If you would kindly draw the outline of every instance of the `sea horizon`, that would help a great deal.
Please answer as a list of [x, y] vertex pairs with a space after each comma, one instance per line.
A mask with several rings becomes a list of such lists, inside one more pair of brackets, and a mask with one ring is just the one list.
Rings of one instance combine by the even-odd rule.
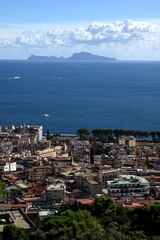
[[[80, 128], [87, 128], [92, 131], [95, 128], [110, 128], [114, 129], [119, 128], [138, 130], [158, 130], [160, 127], [160, 114], [159, 110], [160, 88], [160, 61], [147, 61], [143, 62], [123, 61], [97, 63], [79, 62], [32, 62], [25, 60], [0, 60], [0, 85], [1, 83], [0, 94], [1, 98], [0, 105], [0, 126], [8, 125], [12, 124], [16, 126], [22, 124], [44, 125], [44, 134], [48, 128], [51, 133], [74, 133]], [[50, 117], [44, 118], [42, 114], [48, 114]]]
[[[105, 61], [107, 62], [101, 61], [73, 61], [69, 60], [71, 61], [67, 60], [69, 61], [57, 60], [59, 61], [55, 60], [44, 60], [46, 61], [42, 60], [32, 61], [33, 62], [51, 62], [53, 63], [58, 62], [62, 63], [61, 62], [65, 63], [66, 62], [73, 62], [71, 63], [76, 62], [74, 63], [79, 62], [95, 63], [110, 63], [125, 62], [160, 62], [160, 58], [159, 60], [152, 59], [154, 60], [150, 60], [146, 59], [148, 60], [143, 59], [139, 60], [140, 59], [125, 59], [127, 60], [120, 59], [116, 59], [116, 61], [107, 61], [109, 62]], [[11, 59], [13, 58], [3, 59], [4, 58], [0, 59], [0, 61], [25, 61], [29, 62], [28, 58], [15, 58]], [[36, 56], [40, 56], [42, 55], [38, 55]]]

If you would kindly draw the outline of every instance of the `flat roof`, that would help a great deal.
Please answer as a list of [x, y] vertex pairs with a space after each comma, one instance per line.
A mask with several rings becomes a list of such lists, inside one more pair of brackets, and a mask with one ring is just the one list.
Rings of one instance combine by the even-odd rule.
[[107, 181], [108, 184], [113, 184], [111, 183], [120, 184], [129, 184], [138, 183], [142, 183], [146, 184], [149, 183], [145, 178], [134, 175], [120, 175], [118, 179], [110, 180], [112, 181]]
[[87, 182], [93, 185], [98, 185], [99, 183], [93, 180], [91, 180], [89, 181]]
[[49, 213], [48, 210], [42, 210], [44, 211], [39, 211], [39, 216], [42, 217], [48, 216]]
[[95, 201], [94, 200], [88, 199], [75, 199], [76, 202], [79, 202], [83, 204], [91, 204]]
[[72, 175], [76, 172], [70, 171], [66, 171], [68, 172], [62, 172], [61, 175], [70, 176], [74, 176]]
[[10, 222], [14, 223], [17, 227], [20, 227], [25, 229], [29, 229], [30, 227], [29, 223], [27, 222], [21, 212], [17, 209], [18, 210], [10, 210], [4, 211], [0, 211], [0, 219], [4, 220], [5, 222], [6, 220], [6, 224], [4, 223], [0, 223], [0, 232], [2, 232], [4, 227], [7, 223], [8, 222], [9, 224], [8, 219], [10, 219]]

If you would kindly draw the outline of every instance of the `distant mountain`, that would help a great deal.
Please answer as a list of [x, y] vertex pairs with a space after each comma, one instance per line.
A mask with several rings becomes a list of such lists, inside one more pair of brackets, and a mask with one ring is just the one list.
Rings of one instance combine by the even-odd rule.
[[45, 56], [40, 56], [32, 55], [27, 59], [30, 61], [68, 61], [66, 62], [71, 61], [75, 61], [79, 62], [83, 61], [92, 62], [104, 62], [117, 61], [116, 58], [112, 58], [95, 55], [87, 52], [81, 52], [79, 53], [75, 53], [70, 57], [66, 58], [62, 57], [57, 57], [53, 56], [49, 57]]

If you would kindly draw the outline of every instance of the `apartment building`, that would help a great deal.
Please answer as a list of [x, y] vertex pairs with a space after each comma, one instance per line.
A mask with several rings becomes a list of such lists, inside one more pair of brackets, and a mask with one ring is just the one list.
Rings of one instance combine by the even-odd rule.
[[138, 194], [142, 196], [148, 195], [149, 193], [149, 183], [145, 178], [133, 175], [120, 175], [119, 178], [115, 179], [111, 181], [107, 181], [107, 187], [109, 196], [114, 197], [119, 197], [134, 196], [134, 194]]
[[65, 184], [61, 183], [56, 183], [58, 184], [52, 184], [47, 186], [46, 189], [46, 202], [52, 204], [52, 202], [56, 202], [59, 203], [64, 201], [64, 197], [65, 189], [66, 189]]

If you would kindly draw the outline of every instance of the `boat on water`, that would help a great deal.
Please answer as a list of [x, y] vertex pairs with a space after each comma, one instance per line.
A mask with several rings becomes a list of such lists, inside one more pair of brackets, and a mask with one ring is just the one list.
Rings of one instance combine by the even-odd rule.
[[43, 114], [43, 117], [49, 117], [49, 115], [47, 114]]
[[14, 76], [13, 79], [20, 79], [20, 76]]

